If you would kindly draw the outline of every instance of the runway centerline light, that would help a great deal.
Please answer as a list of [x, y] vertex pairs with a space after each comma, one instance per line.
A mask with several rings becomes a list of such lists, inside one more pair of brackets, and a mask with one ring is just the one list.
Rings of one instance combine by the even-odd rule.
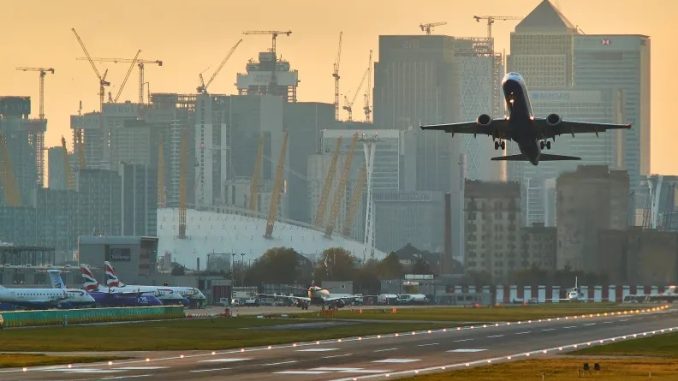
[[150, 358], [146, 358], [145, 360], [146, 362], [150, 362]]
[[216, 353], [217, 352], [213, 351], [212, 350], [211, 355], [216, 355]]
[[108, 361], [108, 365], [110, 366], [114, 363], [112, 361]]
[[183, 353], [182, 355], [181, 353], [180, 358], [183, 359], [184, 357]]

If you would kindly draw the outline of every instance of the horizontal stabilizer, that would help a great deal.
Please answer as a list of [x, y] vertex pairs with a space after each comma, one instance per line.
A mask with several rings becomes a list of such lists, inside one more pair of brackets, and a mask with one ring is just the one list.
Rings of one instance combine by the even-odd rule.
[[[581, 160], [581, 158], [572, 156], [558, 155], [546, 154], [542, 153], [539, 157], [539, 161], [552, 161], [575, 160]], [[513, 155], [496, 157], [491, 158], [491, 160], [500, 161], [529, 161], [526, 155], [522, 154]]]

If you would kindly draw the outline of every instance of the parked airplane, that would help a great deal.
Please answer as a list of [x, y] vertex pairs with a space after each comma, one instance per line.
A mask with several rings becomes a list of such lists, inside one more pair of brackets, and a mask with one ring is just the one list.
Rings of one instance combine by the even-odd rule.
[[589, 299], [586, 295], [582, 294], [578, 286], [578, 277], [575, 277], [575, 284], [573, 288], [568, 289], [566, 297], [564, 300], [567, 301], [588, 301]]
[[364, 295], [340, 294], [332, 295], [328, 289], [322, 288], [312, 284], [307, 290], [307, 297], [275, 294], [271, 295], [260, 295], [279, 298], [285, 298], [294, 301], [301, 309], [308, 309], [309, 305], [318, 305], [325, 309], [325, 307], [332, 309], [336, 309], [344, 307], [348, 303], [356, 301], [363, 301]]
[[0, 286], [0, 303], [4, 303], [32, 309], [61, 308], [70, 308], [94, 305], [95, 301], [92, 297], [82, 290], [61, 288], [62, 289], [44, 288], [7, 288]]
[[[151, 293], [134, 291], [121, 291], [114, 288], [101, 288], [98, 281], [94, 277], [91, 271], [84, 263], [80, 268], [83, 281], [83, 286], [86, 292], [95, 300], [97, 305], [114, 307], [131, 306], [149, 306], [162, 305], [161, 301]], [[60, 275], [57, 280], [52, 278], [53, 286], [63, 285]]]
[[108, 287], [120, 290], [136, 290], [142, 292], [154, 293], [159, 300], [164, 304], [177, 304], [190, 305], [192, 300], [183, 294], [190, 294], [196, 301], [199, 300], [203, 301], [207, 298], [198, 289], [187, 287], [152, 286], [140, 285], [127, 285], [120, 281], [113, 267], [109, 261], [104, 261], [105, 266], [106, 282]]
[[461, 133], [477, 135], [482, 134], [493, 137], [495, 150], [506, 148], [505, 140], [512, 140], [517, 143], [521, 153], [517, 155], [501, 156], [492, 158], [492, 160], [528, 161], [534, 165], [538, 165], [539, 161], [571, 160], [580, 160], [579, 157], [548, 154], [542, 153], [543, 148], [550, 149], [557, 135], [570, 134], [574, 137], [578, 133], [597, 133], [612, 129], [631, 129], [631, 124], [615, 124], [565, 121], [557, 114], [553, 113], [544, 118], [536, 118], [533, 113], [524, 79], [519, 73], [507, 73], [502, 82], [502, 89], [505, 99], [507, 114], [505, 118], [493, 118], [486, 114], [481, 114], [476, 121], [456, 123], [421, 126], [422, 130], [439, 130], [452, 134]]

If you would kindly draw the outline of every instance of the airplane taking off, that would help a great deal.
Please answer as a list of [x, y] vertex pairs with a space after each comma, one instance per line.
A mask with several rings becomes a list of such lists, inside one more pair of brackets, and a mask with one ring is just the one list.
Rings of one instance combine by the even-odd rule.
[[308, 309], [308, 305], [320, 305], [324, 310], [326, 306], [330, 309], [337, 309], [345, 306], [349, 302], [357, 300], [361, 300], [365, 297], [362, 295], [338, 294], [332, 295], [328, 289], [322, 288], [312, 284], [307, 290], [307, 297], [303, 297], [297, 296], [276, 294], [272, 295], [266, 295], [262, 294], [261, 296], [265, 296], [279, 298], [284, 298], [289, 299], [297, 303], [297, 305], [303, 309]]
[[486, 114], [481, 114], [476, 121], [456, 123], [421, 126], [422, 130], [440, 130], [451, 134], [460, 133], [477, 135], [482, 134], [493, 137], [495, 150], [506, 148], [505, 140], [512, 140], [517, 143], [521, 154], [495, 157], [491, 160], [522, 161], [528, 161], [536, 166], [541, 161], [572, 160], [580, 160], [580, 157], [548, 154], [542, 153], [543, 148], [550, 149], [557, 135], [570, 134], [574, 137], [578, 133], [597, 133], [612, 129], [631, 129], [631, 124], [614, 124], [565, 121], [557, 114], [553, 113], [544, 118], [536, 118], [533, 113], [524, 79], [519, 73], [507, 73], [502, 81], [502, 89], [505, 99], [507, 114], [505, 118], [493, 118]]

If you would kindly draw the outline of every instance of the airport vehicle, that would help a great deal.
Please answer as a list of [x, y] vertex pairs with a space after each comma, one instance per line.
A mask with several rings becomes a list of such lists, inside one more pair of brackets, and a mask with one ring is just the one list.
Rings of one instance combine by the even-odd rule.
[[415, 304], [428, 304], [431, 302], [426, 295], [422, 294], [399, 294], [396, 300], [396, 303], [405, 305], [410, 304], [410, 305]]
[[0, 303], [14, 305], [30, 309], [63, 308], [70, 308], [94, 305], [95, 301], [92, 297], [82, 290], [61, 288], [60, 289], [48, 288], [7, 288], [0, 286]]
[[[161, 301], [152, 293], [129, 290], [122, 291], [114, 288], [101, 288], [98, 281], [94, 277], [90, 269], [85, 265], [80, 266], [84, 290], [95, 300], [97, 305], [102, 306], [114, 307], [131, 306], [149, 306], [162, 305]], [[60, 275], [57, 280], [52, 280], [54, 286], [63, 285]]]
[[481, 114], [475, 121], [467, 122], [421, 126], [421, 130], [439, 130], [452, 134], [456, 133], [491, 136], [494, 142], [495, 150], [506, 148], [506, 140], [512, 140], [516, 142], [521, 153], [516, 155], [493, 157], [492, 160], [516, 161], [527, 161], [537, 166], [540, 161], [577, 160], [582, 159], [574, 156], [555, 155], [542, 153], [545, 148], [550, 149], [557, 135], [568, 134], [573, 135], [581, 133], [598, 133], [613, 129], [631, 129], [631, 124], [617, 124], [565, 121], [557, 114], [553, 113], [544, 118], [537, 118], [533, 114], [525, 82], [522, 76], [518, 73], [511, 72], [506, 74], [502, 81], [502, 90], [504, 94], [507, 116], [503, 118], [493, 118], [486, 114]]
[[326, 307], [330, 309], [336, 309], [341, 308], [356, 301], [362, 301], [364, 295], [340, 294], [336, 294], [332, 295], [329, 290], [312, 284], [306, 291], [308, 296], [304, 297], [303, 296], [283, 295], [278, 294], [268, 295], [259, 295], [269, 297], [284, 298], [292, 301], [299, 307], [303, 309], [308, 309], [309, 305], [318, 305], [325, 309]]
[[115, 270], [109, 261], [104, 261], [107, 287], [113, 287], [121, 289], [127, 289], [140, 290], [146, 292], [152, 292], [156, 294], [163, 304], [180, 304], [189, 305], [195, 307], [199, 307], [205, 304], [206, 300], [205, 296], [199, 289], [192, 287], [160, 286], [132, 285], [127, 285], [120, 281]]

